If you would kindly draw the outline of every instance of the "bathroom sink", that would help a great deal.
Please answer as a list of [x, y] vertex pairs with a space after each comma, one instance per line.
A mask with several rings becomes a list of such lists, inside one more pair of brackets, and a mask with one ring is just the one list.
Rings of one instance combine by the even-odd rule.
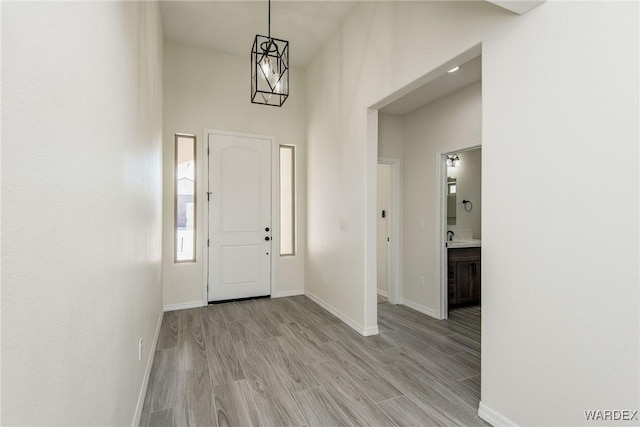
[[447, 241], [447, 247], [450, 248], [454, 248], [475, 247], [481, 247], [481, 240], [479, 239], [458, 239], [460, 240]]

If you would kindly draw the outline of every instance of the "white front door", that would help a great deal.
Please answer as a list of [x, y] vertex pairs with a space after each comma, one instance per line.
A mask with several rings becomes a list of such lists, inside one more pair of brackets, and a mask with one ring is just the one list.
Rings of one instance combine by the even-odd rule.
[[271, 191], [271, 139], [225, 134], [209, 133], [208, 139], [209, 159], [209, 186], [210, 198], [209, 207], [208, 300], [215, 301], [270, 295], [271, 261]]

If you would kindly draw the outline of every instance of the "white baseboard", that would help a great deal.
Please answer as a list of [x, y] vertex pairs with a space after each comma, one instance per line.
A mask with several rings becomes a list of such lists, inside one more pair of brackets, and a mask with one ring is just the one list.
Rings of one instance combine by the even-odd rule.
[[374, 335], [378, 334], [378, 326], [372, 326], [366, 328], [339, 310], [332, 306], [309, 291], [305, 291], [305, 295], [313, 301], [325, 309], [338, 318], [361, 335], [366, 336]]
[[517, 427], [517, 424], [516, 424], [502, 415], [480, 402], [478, 410], [478, 416], [485, 421], [491, 425], [497, 427]]
[[197, 300], [199, 301], [194, 301], [183, 303], [172, 304], [164, 305], [163, 309], [164, 309], [165, 312], [186, 309], [197, 308], [205, 306], [201, 300]]
[[306, 294], [304, 289], [296, 289], [294, 290], [282, 291], [278, 291], [271, 294], [271, 298], [276, 298], [289, 297], [302, 295]]
[[438, 319], [436, 312], [432, 309], [428, 307], [422, 305], [406, 299], [402, 299], [401, 304], [434, 318]]
[[364, 336], [369, 336], [378, 335], [379, 333], [379, 329], [377, 325], [373, 326], [372, 326], [364, 328], [364, 331], [360, 333]]
[[140, 420], [142, 413], [144, 401], [148, 385], [151, 370], [153, 363], [157, 344], [161, 327], [164, 312], [161, 312], [158, 321], [150, 351], [143, 379], [143, 383], [140, 392], [132, 425], [132, 427], [136, 427], [139, 426]]
[[388, 297], [388, 291], [386, 291], [381, 289], [377, 289], [377, 294], [378, 294], [384, 297]]

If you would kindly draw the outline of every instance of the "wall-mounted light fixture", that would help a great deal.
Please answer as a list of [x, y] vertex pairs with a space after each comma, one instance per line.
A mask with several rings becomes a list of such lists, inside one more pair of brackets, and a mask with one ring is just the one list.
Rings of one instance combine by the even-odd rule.
[[460, 161], [459, 156], [456, 154], [452, 154], [454, 155], [447, 155], [446, 162], [447, 167], [455, 167], [459, 165]]
[[253, 44], [251, 54], [251, 102], [259, 104], [281, 107], [289, 95], [289, 45], [288, 41], [272, 38], [270, 31], [270, 9], [271, 0], [268, 1], [268, 36], [256, 35]]

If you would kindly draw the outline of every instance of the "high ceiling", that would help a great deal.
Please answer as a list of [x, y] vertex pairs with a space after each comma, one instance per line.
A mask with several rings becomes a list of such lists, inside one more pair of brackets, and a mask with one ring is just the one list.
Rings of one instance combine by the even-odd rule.
[[[174, 0], [160, 2], [164, 35], [166, 40], [249, 57], [251, 46], [256, 34], [267, 35], [268, 4], [266, 0], [247, 1], [243, 0], [211, 1]], [[290, 59], [292, 67], [305, 67], [326, 41], [338, 28], [360, 0], [349, 1], [337, 0], [273, 0], [271, 4], [271, 33], [273, 37], [290, 41]], [[403, 115], [422, 107], [481, 79], [481, 57], [477, 56], [460, 66], [460, 71], [449, 74], [442, 70], [442, 75], [379, 109], [383, 113]], [[523, 13], [541, 4], [542, 0], [524, 0], [516, 2], [504, 0], [486, 0], [516, 13]], [[520, 8], [513, 11], [514, 4]]]
[[[164, 36], [166, 40], [207, 48], [229, 53], [249, 56], [250, 49], [256, 34], [267, 35], [268, 4], [266, 0], [247, 1], [243, 0], [218, 1], [186, 0], [164, 1], [160, 2]], [[305, 67], [322, 45], [337, 28], [360, 0], [326, 0], [322, 1], [310, 0], [272, 0], [271, 24], [272, 36], [290, 41], [291, 65], [295, 67]], [[486, 0], [496, 5], [511, 10], [516, 13], [524, 13], [544, 2], [544, 0]]]
[[[237, 54], [249, 56], [255, 34], [267, 35], [268, 5], [267, 1], [237, 1], [160, 1], [160, 7], [162, 16], [164, 36], [166, 40]], [[290, 41], [290, 64], [295, 67], [305, 67], [324, 43], [356, 5], [356, 1], [273, 1], [271, 5], [271, 32], [273, 37]]]

